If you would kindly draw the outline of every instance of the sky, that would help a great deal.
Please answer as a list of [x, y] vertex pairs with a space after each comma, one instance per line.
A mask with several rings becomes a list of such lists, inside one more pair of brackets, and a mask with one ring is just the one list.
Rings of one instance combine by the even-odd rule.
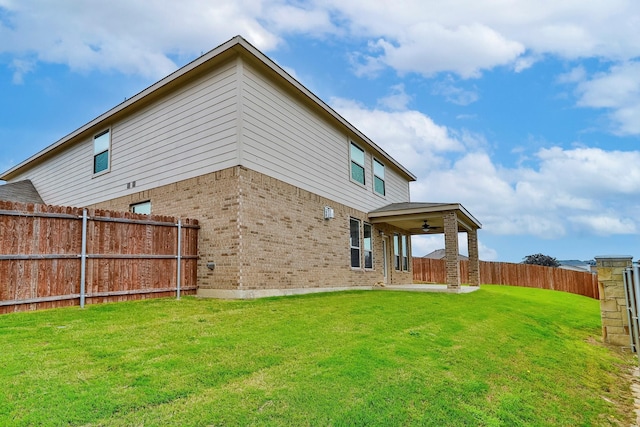
[[[560, 259], [590, 260], [599, 255], [638, 255], [640, 250], [640, 3], [635, 0], [341, 0], [309, 1], [287, 0], [111, 0], [107, 2], [82, 0], [0, 0], [0, 172], [12, 167], [180, 67], [238, 34], [266, 54], [417, 176], [411, 187], [411, 201], [460, 203], [484, 225], [479, 232], [480, 258], [487, 261], [520, 262], [527, 255], [541, 253]], [[443, 236], [413, 237], [414, 257], [444, 247]], [[461, 253], [466, 253], [466, 235], [461, 234]]]

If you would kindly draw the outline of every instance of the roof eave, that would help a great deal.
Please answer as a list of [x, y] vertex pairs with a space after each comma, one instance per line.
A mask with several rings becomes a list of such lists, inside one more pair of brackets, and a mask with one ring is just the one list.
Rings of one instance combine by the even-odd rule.
[[410, 207], [392, 210], [376, 210], [368, 213], [369, 218], [381, 218], [397, 216], [416, 216], [433, 213], [455, 210], [461, 213], [467, 220], [475, 225], [478, 229], [482, 229], [482, 224], [462, 205], [458, 203], [445, 203], [441, 204], [430, 204], [430, 206], [423, 206]]

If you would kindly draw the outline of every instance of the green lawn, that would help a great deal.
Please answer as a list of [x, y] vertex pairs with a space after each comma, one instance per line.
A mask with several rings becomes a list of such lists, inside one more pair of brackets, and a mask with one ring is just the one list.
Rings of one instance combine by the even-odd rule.
[[194, 298], [150, 300], [0, 316], [0, 425], [182, 426], [235, 425], [389, 426], [404, 425], [569, 426], [630, 425], [632, 410], [628, 373], [635, 359], [602, 345], [598, 301], [566, 293], [515, 287], [485, 286], [476, 293], [460, 295], [381, 291], [337, 293], [247, 301], [198, 300]]

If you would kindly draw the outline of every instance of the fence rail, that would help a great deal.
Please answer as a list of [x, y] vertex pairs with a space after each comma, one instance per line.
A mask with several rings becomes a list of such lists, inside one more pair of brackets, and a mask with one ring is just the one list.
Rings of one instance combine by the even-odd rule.
[[[480, 261], [480, 282], [484, 284], [492, 284], [539, 288], [557, 290], [586, 296], [599, 300], [599, 295], [597, 275], [591, 273], [534, 265]], [[446, 283], [445, 260], [422, 258], [413, 258], [413, 278], [415, 282], [438, 283]], [[459, 263], [462, 282], [468, 282], [468, 261], [463, 260]]]
[[156, 215], [149, 216], [123, 212], [28, 204], [0, 201], [0, 313], [73, 305], [153, 297], [194, 293], [197, 288], [197, 235], [199, 227], [197, 220], [175, 218]]

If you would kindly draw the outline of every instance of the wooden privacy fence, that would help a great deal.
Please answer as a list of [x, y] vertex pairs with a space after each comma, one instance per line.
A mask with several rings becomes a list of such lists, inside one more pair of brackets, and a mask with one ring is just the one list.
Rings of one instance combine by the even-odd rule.
[[172, 217], [100, 210], [29, 204], [0, 201], [0, 313], [92, 303], [96, 303], [153, 297], [196, 293], [197, 285], [197, 257], [198, 221], [190, 219], [177, 220]]
[[[593, 298], [599, 299], [598, 280], [596, 274], [535, 265], [480, 261], [480, 282], [484, 284], [492, 284], [518, 286], [557, 290], [582, 295]], [[415, 282], [438, 283], [446, 283], [445, 260], [422, 258], [413, 258], [413, 278]], [[468, 261], [464, 260], [460, 262], [461, 277], [463, 282], [468, 282]]]

